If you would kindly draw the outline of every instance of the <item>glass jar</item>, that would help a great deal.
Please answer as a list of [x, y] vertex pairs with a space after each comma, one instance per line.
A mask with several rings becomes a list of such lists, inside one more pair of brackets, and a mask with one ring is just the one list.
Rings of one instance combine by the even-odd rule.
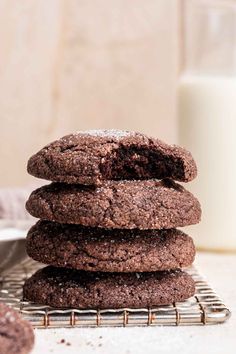
[[236, 0], [184, 0], [182, 4], [181, 22], [182, 26], [181, 70], [178, 89], [179, 143], [191, 151], [198, 165], [198, 177], [188, 187], [200, 200], [202, 207], [202, 220], [200, 224], [192, 227], [187, 230], [193, 237], [198, 248], [210, 250], [221, 250], [236, 251], [236, 245]]

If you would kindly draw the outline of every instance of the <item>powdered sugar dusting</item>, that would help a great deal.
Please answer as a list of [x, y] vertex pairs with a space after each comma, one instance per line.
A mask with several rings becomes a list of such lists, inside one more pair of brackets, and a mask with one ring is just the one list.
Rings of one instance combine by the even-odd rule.
[[107, 130], [97, 129], [99, 130], [94, 130], [80, 131], [77, 133], [81, 134], [93, 136], [98, 137], [103, 137], [114, 138], [118, 139], [132, 135], [133, 133], [128, 131], [116, 130], [115, 129]]

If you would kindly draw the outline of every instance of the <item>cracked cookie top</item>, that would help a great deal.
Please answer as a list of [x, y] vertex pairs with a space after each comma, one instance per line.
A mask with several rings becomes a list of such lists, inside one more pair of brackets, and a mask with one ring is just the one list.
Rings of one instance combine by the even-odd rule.
[[99, 187], [78, 185], [74, 184], [53, 183], [35, 190], [30, 196], [26, 204], [26, 208], [31, 215], [44, 220], [55, 221], [60, 223], [77, 224], [93, 227], [135, 229], [166, 229], [185, 226], [198, 223], [201, 216], [201, 209], [198, 200], [182, 186], [168, 179], [160, 181], [155, 180], [139, 181], [110, 181], [105, 183]]

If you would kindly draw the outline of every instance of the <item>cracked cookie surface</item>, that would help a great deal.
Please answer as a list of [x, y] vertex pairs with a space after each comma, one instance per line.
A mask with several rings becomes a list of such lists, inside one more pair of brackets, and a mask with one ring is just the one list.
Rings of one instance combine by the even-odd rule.
[[200, 221], [201, 213], [200, 205], [197, 199], [180, 185], [170, 180], [164, 180], [160, 181], [152, 180], [146, 181], [111, 181], [107, 182], [101, 187], [94, 187], [56, 183], [44, 186], [32, 192], [26, 204], [27, 209], [31, 215], [44, 220], [55, 221], [60, 223], [79, 224], [86, 226], [107, 228], [134, 229], [132, 228], [145, 229], [166, 229], [185, 226], [198, 223]]
[[194, 295], [195, 289], [194, 280], [186, 273], [179, 270], [163, 272], [135, 273], [111, 273], [89, 272], [53, 267], [49, 266], [39, 270], [30, 278], [26, 280], [23, 289], [23, 295], [25, 300], [43, 304], [58, 308], [74, 308], [83, 309], [92, 308], [96, 309], [129, 307], [133, 308], [152, 307], [159, 305], [169, 304], [176, 301], [182, 301]]
[[56, 182], [62, 182], [79, 184], [98, 185], [107, 180], [140, 179], [157, 179], [170, 178], [177, 181], [186, 182], [193, 180], [197, 174], [197, 168], [194, 160], [190, 152], [176, 145], [169, 145], [157, 139], [149, 137], [143, 134], [134, 132], [111, 130], [91, 130], [68, 135], [47, 145], [29, 159], [27, 168], [29, 173], [34, 176]]
[[26, 354], [30, 352], [33, 346], [34, 342], [34, 336], [33, 329], [29, 322], [28, 322], [21, 317], [20, 314], [8, 306], [0, 302], [0, 354]]
[[70, 268], [89, 271], [118, 272], [137, 272], [158, 271], [176, 269], [189, 266], [193, 263], [195, 255], [195, 249], [192, 238], [180, 231], [175, 229], [163, 230], [140, 230], [136, 229], [130, 230], [91, 228], [78, 225], [71, 225], [61, 224], [45, 221], [39, 221], [30, 230], [27, 236], [27, 240], [26, 247], [28, 255], [35, 260], [53, 266]]

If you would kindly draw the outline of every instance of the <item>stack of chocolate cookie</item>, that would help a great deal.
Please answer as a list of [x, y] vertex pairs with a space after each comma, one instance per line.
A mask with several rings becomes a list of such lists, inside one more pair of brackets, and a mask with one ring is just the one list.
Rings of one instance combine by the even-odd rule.
[[49, 266], [38, 271], [24, 284], [24, 299], [35, 302], [50, 305], [54, 307], [95, 308], [151, 307], [183, 300], [193, 295], [195, 290], [193, 279], [180, 268], [193, 264], [195, 249], [192, 238], [175, 228], [198, 223], [201, 216], [201, 209], [198, 200], [182, 186], [173, 181], [187, 182], [196, 177], [197, 169], [191, 154], [182, 148], [166, 144], [159, 140], [150, 138], [142, 134], [130, 132], [109, 130], [110, 131], [86, 131], [66, 136], [48, 145], [29, 159], [28, 172], [37, 177], [54, 181], [34, 191], [30, 196], [26, 206], [30, 214], [41, 219], [29, 232], [27, 238], [27, 251], [30, 257]]

